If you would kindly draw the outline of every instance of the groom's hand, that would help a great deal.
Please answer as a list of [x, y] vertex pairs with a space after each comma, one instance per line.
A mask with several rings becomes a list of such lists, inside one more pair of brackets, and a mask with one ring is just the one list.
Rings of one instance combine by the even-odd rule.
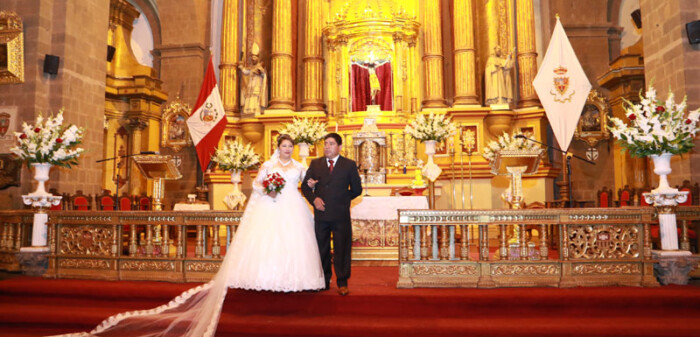
[[316, 198], [313, 203], [314, 203], [315, 208], [320, 211], [325, 211], [325, 203], [320, 197], [316, 197]]

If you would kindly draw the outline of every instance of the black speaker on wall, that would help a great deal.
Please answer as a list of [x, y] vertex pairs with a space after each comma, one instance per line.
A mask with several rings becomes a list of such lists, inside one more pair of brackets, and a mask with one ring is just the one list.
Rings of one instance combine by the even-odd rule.
[[642, 24], [641, 13], [640, 9], [635, 9], [631, 14], [634, 24], [637, 29], [641, 29], [642, 28]]
[[116, 49], [114, 46], [108, 45], [107, 48], [107, 62], [111, 62], [113, 60]]
[[55, 75], [58, 73], [58, 70], [60, 58], [58, 56], [46, 54], [44, 61], [44, 65], [43, 72], [48, 74]]
[[691, 44], [700, 44], [700, 20], [690, 22], [686, 24], [686, 29], [690, 45]]

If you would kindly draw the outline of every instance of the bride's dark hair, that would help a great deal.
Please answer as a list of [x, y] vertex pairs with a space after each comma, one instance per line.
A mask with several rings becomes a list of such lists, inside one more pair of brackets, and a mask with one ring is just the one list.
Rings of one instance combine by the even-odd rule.
[[287, 134], [281, 134], [278, 136], [277, 143], [278, 147], [280, 146], [283, 140], [287, 140], [291, 142], [294, 146], [295, 144], [295, 143], [291, 137]]

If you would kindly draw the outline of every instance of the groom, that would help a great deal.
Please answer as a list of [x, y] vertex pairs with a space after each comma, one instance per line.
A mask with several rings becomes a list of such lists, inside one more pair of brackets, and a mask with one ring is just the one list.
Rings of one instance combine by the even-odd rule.
[[[336, 133], [330, 133], [324, 137], [324, 157], [314, 159], [311, 163], [301, 186], [302, 192], [307, 200], [314, 206], [315, 222], [315, 231], [325, 278], [326, 289], [328, 290], [332, 273], [331, 268], [331, 260], [333, 260], [339, 295], [344, 296], [348, 294], [348, 278], [350, 277], [352, 233], [350, 213], [350, 201], [362, 193], [361, 179], [355, 162], [339, 155], [343, 139]], [[331, 259], [330, 248], [331, 232], [333, 236], [334, 258]], [[309, 182], [313, 187], [309, 187]]]

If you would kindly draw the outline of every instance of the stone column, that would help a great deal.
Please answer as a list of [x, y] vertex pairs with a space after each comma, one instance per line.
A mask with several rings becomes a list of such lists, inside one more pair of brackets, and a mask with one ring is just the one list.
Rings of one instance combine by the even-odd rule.
[[306, 0], [306, 7], [305, 51], [303, 60], [304, 76], [303, 99], [301, 105], [303, 111], [323, 111], [325, 107], [323, 101], [323, 92], [322, 88], [323, 80], [323, 65], [324, 61], [322, 51], [322, 28], [323, 24], [322, 5], [322, 0]]
[[455, 78], [455, 90], [454, 105], [470, 105], [479, 104], [476, 88], [475, 52], [474, 37], [474, 25], [473, 0], [454, 0], [453, 14], [454, 20], [453, 26], [454, 46]]
[[228, 116], [239, 115], [239, 102], [238, 95], [239, 91], [238, 84], [238, 72], [237, 68], [240, 51], [238, 42], [239, 38], [238, 25], [239, 19], [238, 0], [224, 0], [223, 9], [221, 45], [220, 78], [220, 87], [224, 108]]
[[537, 59], [535, 35], [535, 20], [532, 0], [516, 0], [517, 45], [517, 55], [519, 83], [519, 97], [517, 107], [525, 107], [536, 106], [540, 104], [532, 83], [537, 73]]
[[422, 104], [426, 108], [442, 108], [446, 107], [444, 95], [443, 70], [442, 31], [441, 26], [442, 22], [441, 13], [441, 0], [425, 0], [423, 9], [424, 15], [424, 53], [423, 60], [425, 72], [425, 97]]
[[291, 26], [292, 16], [292, 5], [291, 1], [285, 0], [273, 0], [273, 28], [271, 63], [271, 96], [268, 109], [294, 109], [293, 93], [292, 70], [293, 65], [292, 44], [293, 39]]

